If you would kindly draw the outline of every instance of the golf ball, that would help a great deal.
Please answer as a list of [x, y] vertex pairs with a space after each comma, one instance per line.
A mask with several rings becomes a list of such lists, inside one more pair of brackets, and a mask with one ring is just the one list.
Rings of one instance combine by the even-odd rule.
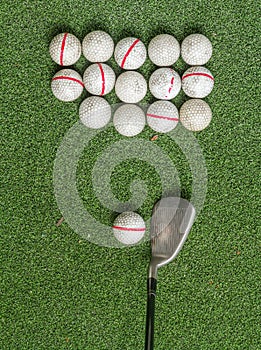
[[199, 66], [195, 66], [197, 67], [192, 67], [190, 68], [183, 74], [182, 79], [182, 88], [186, 95], [193, 98], [203, 98], [210, 94], [214, 86], [214, 78], [210, 71], [207, 68]]
[[71, 69], [63, 69], [56, 73], [52, 79], [51, 86], [52, 91], [55, 97], [60, 100], [63, 101], [67, 102], [76, 100], [81, 94], [83, 90], [84, 86], [81, 76], [75, 71]]
[[155, 65], [164, 67], [173, 65], [178, 59], [180, 55], [180, 46], [178, 42], [175, 38], [174, 36], [167, 34], [160, 34], [153, 38], [150, 42], [148, 48], [148, 55], [150, 59]]
[[109, 104], [104, 98], [96, 96], [91, 96], [84, 100], [81, 104], [79, 110], [79, 114], [81, 122], [86, 126], [90, 128], [95, 129], [103, 128], [110, 121], [111, 115], [111, 108]]
[[88, 67], [85, 71], [83, 77], [84, 84], [86, 89], [90, 94], [103, 96], [111, 92], [115, 84], [115, 74], [111, 67], [103, 63], [95, 63]]
[[113, 119], [113, 123], [115, 127], [115, 128], [121, 135], [129, 137], [135, 136], [140, 133], [141, 133], [145, 126], [145, 115], [142, 109], [136, 105], [132, 104], [124, 104], [118, 108], [115, 113]]
[[162, 133], [166, 133], [172, 130], [177, 126], [179, 119], [179, 115], [178, 110], [174, 104], [169, 101], [162, 100], [154, 102], [152, 105], [150, 105], [147, 111], [147, 122], [148, 124], [154, 131]]
[[72, 34], [68, 33], [61, 33], [54, 37], [50, 44], [49, 49], [50, 54], [53, 61], [62, 66], [68, 66], [72, 65], [77, 62], [81, 55], [81, 44], [77, 37]]
[[146, 59], [146, 48], [144, 44], [142, 43], [140, 39], [135, 38], [131, 37], [127, 37], [118, 42], [115, 48], [114, 56], [116, 61], [121, 68], [128, 70], [133, 70], [137, 69], [142, 66]]
[[120, 74], [116, 81], [115, 88], [116, 95], [117, 95], [120, 100], [126, 103], [136, 103], [142, 100], [145, 96], [147, 92], [147, 83], [145, 79], [140, 73], [133, 71], [130, 71]]
[[126, 245], [133, 245], [138, 243], [144, 236], [146, 228], [145, 223], [142, 217], [138, 214], [134, 212], [128, 211], [120, 214], [115, 220], [113, 226], [113, 232], [116, 239], [120, 242]]
[[212, 55], [212, 45], [209, 39], [203, 35], [201, 34], [192, 34], [190, 35], [184, 39], [181, 45], [181, 55], [184, 61], [188, 64], [194, 66], [199, 65], [203, 65], [208, 62]]
[[105, 62], [111, 58], [113, 54], [114, 47], [114, 43], [113, 40], [110, 35], [103, 31], [94, 31], [89, 33], [88, 33], [83, 40], [82, 45], [83, 54], [88, 61], [93, 62]]
[[172, 69], [170, 68], [159, 68], [152, 74], [149, 80], [149, 88], [153, 96], [157, 98], [157, 99], [168, 100], [172, 99], [177, 96], [181, 88], [181, 80], [179, 74]]
[[180, 113], [180, 120], [183, 126], [187, 129], [193, 131], [200, 131], [206, 128], [210, 123], [212, 118], [212, 114], [211, 110], [209, 106], [205, 101], [198, 99], [191, 99], [186, 102], [181, 106]]

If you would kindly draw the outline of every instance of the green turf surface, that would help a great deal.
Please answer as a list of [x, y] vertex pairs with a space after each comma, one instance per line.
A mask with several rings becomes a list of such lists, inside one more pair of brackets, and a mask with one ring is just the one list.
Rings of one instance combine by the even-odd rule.
[[[163, 32], [173, 34], [180, 41], [190, 33], [199, 32], [208, 36], [214, 47], [213, 57], [207, 66], [215, 76], [215, 89], [207, 99], [213, 110], [213, 120], [209, 128], [196, 135], [205, 157], [208, 174], [208, 192], [204, 207], [195, 224], [183, 251], [175, 262], [160, 271], [155, 334], [155, 350], [179, 349], [188, 350], [255, 350], [260, 348], [259, 308], [260, 262], [258, 249], [257, 200], [260, 193], [257, 182], [258, 166], [258, 144], [257, 133], [259, 126], [260, 97], [258, 69], [259, 7], [256, 1], [145, 1], [4, 1], [1, 5], [1, 146], [1, 295], [0, 304], [1, 322], [0, 349], [100, 349], [143, 349], [146, 293], [146, 275], [149, 258], [149, 247], [147, 243], [129, 249], [103, 248], [84, 240], [65, 223], [56, 228], [55, 223], [61, 216], [53, 191], [52, 174], [56, 152], [67, 130], [78, 121], [78, 106], [85, 96], [72, 103], [62, 103], [55, 99], [50, 90], [50, 79], [59, 67], [50, 60], [48, 47], [53, 35], [63, 31], [70, 31], [81, 39], [91, 30], [102, 29], [110, 33], [115, 41], [130, 35], [140, 37], [146, 45], [152, 37]], [[106, 145], [122, 138], [111, 128], [92, 142], [90, 149], [85, 150], [79, 164], [78, 187], [86, 207], [103, 223], [112, 224], [113, 213], [100, 205], [90, 186], [91, 167]], [[155, 170], [138, 160], [124, 162], [115, 170], [111, 185], [120, 200], [128, 200], [129, 185], [134, 179], [141, 178], [146, 182], [149, 192], [148, 200], [139, 212], [148, 218], [153, 203], [159, 198], [161, 189]], [[158, 138], [157, 145], [168, 152], [180, 174], [182, 189], [188, 198], [191, 192], [191, 176], [188, 165], [182, 153], [175, 154], [174, 142], [165, 135]], [[147, 78], [155, 68], [147, 61], [140, 70]], [[87, 65], [82, 57], [76, 67], [81, 74]], [[140, 137], [148, 140], [154, 135], [147, 127]], [[186, 67], [180, 60], [175, 66], [181, 74]], [[175, 101], [179, 107], [186, 98], [182, 94]], [[113, 92], [107, 98], [112, 103], [118, 102]], [[147, 93], [146, 102], [154, 101]]]

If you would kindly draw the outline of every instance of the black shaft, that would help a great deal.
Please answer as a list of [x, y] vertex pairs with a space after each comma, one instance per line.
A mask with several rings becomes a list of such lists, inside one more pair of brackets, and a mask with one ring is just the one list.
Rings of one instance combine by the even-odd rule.
[[153, 350], [154, 342], [154, 324], [155, 308], [156, 290], [157, 284], [157, 280], [153, 278], [149, 278], [147, 288], [148, 288], [147, 307], [146, 329], [146, 331], [145, 350]]

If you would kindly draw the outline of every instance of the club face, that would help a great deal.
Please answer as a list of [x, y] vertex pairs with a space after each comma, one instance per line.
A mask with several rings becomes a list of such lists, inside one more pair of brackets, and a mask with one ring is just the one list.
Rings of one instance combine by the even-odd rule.
[[195, 218], [195, 210], [192, 204], [186, 200], [178, 197], [169, 197], [161, 199], [154, 207], [151, 223], [151, 239], [152, 257], [150, 265], [150, 277], [156, 278], [158, 268], [167, 264], [173, 260], [179, 253], [189, 233]]

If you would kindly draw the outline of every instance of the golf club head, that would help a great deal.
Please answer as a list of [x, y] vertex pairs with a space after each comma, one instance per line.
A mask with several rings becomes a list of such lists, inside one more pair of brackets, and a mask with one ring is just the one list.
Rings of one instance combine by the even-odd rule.
[[172, 261], [179, 253], [189, 233], [194, 221], [196, 212], [192, 204], [186, 200], [178, 197], [168, 197], [162, 199], [155, 204], [151, 221], [151, 242], [152, 256], [149, 271], [149, 277], [156, 279], [158, 268], [167, 264]]

